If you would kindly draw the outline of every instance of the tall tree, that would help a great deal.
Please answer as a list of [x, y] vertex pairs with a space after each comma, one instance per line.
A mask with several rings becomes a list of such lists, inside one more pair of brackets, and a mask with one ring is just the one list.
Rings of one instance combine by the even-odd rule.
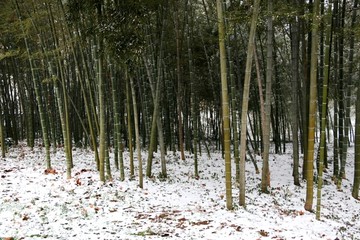
[[266, 82], [266, 96], [264, 113], [263, 140], [264, 151], [263, 152], [263, 166], [262, 170], [261, 191], [263, 192], [267, 192], [270, 185], [270, 180], [269, 159], [270, 137], [270, 123], [271, 101], [271, 89], [272, 85], [273, 65], [273, 22], [272, 18], [273, 6], [273, 0], [268, 0], [268, 6], [267, 29], [267, 49]]
[[[290, 20], [291, 25], [290, 29], [291, 39], [291, 69], [292, 83], [291, 94], [292, 98], [291, 111], [291, 122], [293, 154], [293, 174], [294, 184], [298, 186], [300, 185], [299, 176], [299, 140], [298, 136], [299, 128], [299, 120], [298, 118], [299, 106], [298, 92], [299, 86], [299, 28], [300, 26], [298, 18], [298, 13], [296, 10], [296, 15], [292, 17], [291, 22]], [[296, 7], [299, 7], [299, 0], [291, 0], [292, 4]]]
[[307, 155], [307, 165], [306, 174], [307, 188], [306, 195], [305, 210], [310, 211], [312, 210], [313, 198], [313, 193], [314, 181], [313, 177], [314, 165], [313, 167], [314, 159], [315, 130], [316, 114], [316, 108], [317, 104], [316, 100], [317, 96], [316, 94], [317, 90], [317, 80], [318, 42], [318, 31], [320, 19], [319, 18], [319, 12], [320, 0], [315, 0], [313, 8], [312, 26], [311, 53], [310, 78], [310, 88], [309, 111], [308, 138], [308, 143], [307, 141], [308, 148], [306, 153]]
[[322, 178], [323, 174], [324, 160], [325, 156], [326, 138], [326, 126], [328, 94], [329, 67], [330, 61], [330, 37], [331, 37], [332, 1], [329, 1], [328, 9], [325, 20], [325, 35], [326, 33], [325, 42], [325, 53], [324, 60], [323, 77], [322, 92], [321, 115], [321, 123], [320, 130], [321, 128], [320, 139], [320, 152], [318, 172], [318, 182], [317, 197], [316, 214], [316, 218], [320, 221], [321, 201], [321, 192], [323, 180]]
[[[1, 150], [1, 154], [2, 158], [5, 158], [6, 153], [5, 140], [4, 128], [2, 115], [2, 111], [1, 102], [0, 104], [0, 138]], [[1, 93], [1, 89], [0, 91]]]
[[251, 21], [250, 31], [247, 52], [246, 65], [244, 81], [243, 96], [241, 118], [241, 126], [240, 149], [240, 180], [239, 203], [241, 206], [245, 206], [245, 160], [247, 149], [247, 143], [246, 145], [247, 137], [247, 126], [248, 108], [249, 96], [251, 73], [253, 56], [255, 43], [255, 36], [258, 17], [260, 9], [260, 0], [254, 0], [253, 11]]
[[[103, 74], [104, 49], [103, 40], [102, 36], [98, 33], [96, 41], [97, 41], [97, 66], [96, 68], [97, 72], [96, 74], [97, 78], [98, 91], [99, 113], [99, 125], [100, 129], [99, 134], [99, 167], [100, 181], [105, 181], [105, 168], [106, 148], [107, 144], [106, 143], [106, 124], [105, 113], [106, 109], [105, 98], [105, 80]], [[97, 19], [99, 26], [102, 22], [103, 14], [103, 7], [101, 2], [96, 3]]]
[[35, 92], [36, 100], [40, 118], [40, 122], [42, 131], [42, 136], [45, 147], [46, 155], [46, 165], [47, 169], [51, 169], [52, 167], [51, 165], [50, 148], [49, 133], [47, 125], [47, 121], [41, 93], [41, 87], [37, 77], [36, 70], [34, 65], [26, 32], [25, 25], [23, 22], [23, 18], [21, 13], [20, 10], [19, 4], [17, 0], [13, 0], [13, 1], [20, 24], [21, 32], [22, 30], [28, 60], [30, 66], [31, 76]]
[[[354, 198], [359, 200], [360, 177], [360, 84], [358, 79], [357, 84], [357, 91], [356, 112], [355, 134], [355, 155], [354, 178], [352, 191], [352, 195]], [[354, 27], [356, 22], [356, 16], [358, 5], [358, 0], [354, 0], [353, 8], [352, 23], [352, 27]], [[351, 46], [350, 47], [350, 51], [353, 52], [354, 42], [354, 28], [352, 28], [352, 30], [350, 42]], [[353, 75], [348, 76], [351, 78], [352, 76]], [[349, 56], [352, 57], [352, 55]]]
[[181, 67], [181, 52], [182, 44], [180, 24], [180, 14], [179, 12], [182, 1], [176, 0], [174, 5], [175, 9], [175, 24], [176, 46], [176, 65], [177, 87], [177, 103], [178, 125], [178, 133], [179, 147], [181, 160], [185, 160], [184, 147], [184, 141], [183, 118], [183, 87]]
[[223, 12], [223, 6], [221, 0], [217, 0], [217, 15], [218, 23], [219, 39], [220, 59], [221, 85], [222, 107], [223, 131], [224, 144], [225, 166], [225, 177], [226, 185], [225, 183], [226, 191], [226, 205], [228, 210], [231, 210], [233, 208], [232, 203], [232, 195], [231, 172], [230, 135], [230, 126], [229, 105], [228, 94], [227, 71], [227, 66], [225, 42], [225, 28]]
[[143, 189], [143, 172], [142, 159], [141, 148], [140, 135], [138, 117], [138, 109], [137, 105], [136, 92], [134, 82], [132, 76], [128, 76], [128, 73], [126, 69], [126, 75], [127, 81], [130, 81], [130, 85], [132, 97], [133, 109], [134, 126], [135, 130], [136, 145], [137, 155], [138, 164], [139, 178], [139, 187]]
[[355, 161], [354, 178], [352, 191], [352, 195], [355, 199], [359, 199], [360, 178], [360, 96], [359, 83], [358, 85], [357, 95], [356, 108], [356, 114], [355, 133]]

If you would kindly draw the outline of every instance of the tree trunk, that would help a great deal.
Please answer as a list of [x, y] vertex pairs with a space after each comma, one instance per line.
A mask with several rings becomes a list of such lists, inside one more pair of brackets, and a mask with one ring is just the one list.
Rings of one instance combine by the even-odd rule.
[[228, 95], [227, 72], [226, 60], [225, 37], [225, 26], [224, 21], [222, 1], [221, 0], [217, 0], [217, 17], [218, 21], [219, 41], [220, 56], [221, 78], [221, 85], [222, 107], [223, 129], [224, 146], [225, 162], [225, 169], [226, 205], [228, 210], [231, 210], [233, 208], [232, 203], [232, 192], [231, 173], [231, 169], [230, 136], [230, 127], [229, 104]]
[[[291, 21], [291, 25], [290, 29], [291, 33], [291, 62], [292, 88], [291, 93], [292, 97], [291, 112], [292, 137], [293, 155], [293, 177], [295, 185], [300, 186], [299, 175], [299, 148], [298, 129], [299, 131], [298, 109], [299, 103], [298, 105], [299, 98], [298, 100], [299, 64], [299, 22], [296, 15]], [[293, 0], [292, 2], [295, 6], [299, 6], [298, 0]]]
[[[137, 105], [136, 94], [134, 85], [133, 80], [131, 76], [126, 76], [126, 78], [129, 78], [132, 96], [134, 119], [135, 135], [136, 141], [137, 157], [138, 161], [139, 177], [139, 187], [142, 188], [143, 188], [143, 168], [142, 164], [141, 145], [140, 136], [138, 118], [138, 112]], [[126, 74], [128, 74], [127, 71]]]
[[316, 215], [316, 219], [320, 221], [321, 205], [321, 193], [323, 180], [322, 178], [323, 174], [324, 160], [325, 156], [326, 140], [326, 125], [327, 111], [328, 83], [329, 75], [330, 53], [330, 48], [331, 26], [332, 2], [330, 1], [328, 6], [328, 10], [326, 15], [325, 30], [326, 37], [325, 40], [325, 54], [324, 59], [323, 78], [322, 93], [321, 116], [321, 124], [320, 129], [321, 127], [320, 140], [320, 148], [318, 174], [318, 183], [317, 196]]
[[263, 143], [264, 147], [263, 156], [263, 166], [262, 170], [261, 191], [264, 192], [268, 192], [268, 187], [270, 187], [270, 180], [269, 159], [270, 137], [270, 123], [271, 117], [270, 119], [271, 109], [271, 93], [273, 69], [273, 27], [272, 20], [273, 4], [272, 0], [268, 0], [268, 13], [269, 15], [267, 19], [267, 55], [266, 78], [266, 94], [265, 109], [263, 125]]
[[313, 191], [314, 185], [313, 172], [314, 152], [315, 134], [316, 112], [316, 108], [317, 76], [318, 45], [318, 39], [319, 17], [319, 10], [320, 0], [315, 0], [314, 4], [313, 13], [312, 29], [311, 50], [310, 80], [310, 87], [309, 110], [309, 114], [308, 137], [308, 148], [306, 153], [307, 155], [307, 165], [306, 174], [307, 188], [306, 195], [305, 210], [310, 211], [312, 210], [313, 198]]
[[240, 148], [240, 184], [239, 199], [239, 203], [241, 206], [245, 206], [245, 159], [246, 155], [247, 123], [247, 118], [248, 108], [249, 94], [251, 74], [252, 63], [254, 50], [256, 28], [259, 11], [260, 0], [254, 0], [253, 13], [251, 21], [250, 31], [248, 44], [246, 64], [244, 83], [243, 96], [241, 116], [241, 125]]
[[[175, 10], [175, 23], [176, 45], [176, 64], [177, 86], [178, 87], [177, 94], [177, 103], [178, 125], [178, 131], [179, 147], [181, 160], [185, 160], [184, 147], [184, 138], [183, 121], [182, 117], [183, 111], [183, 85], [181, 75], [181, 45], [179, 19], [179, 14], [178, 10], [179, 9]], [[175, 0], [177, 2], [176, 6], [178, 6], [181, 1]]]

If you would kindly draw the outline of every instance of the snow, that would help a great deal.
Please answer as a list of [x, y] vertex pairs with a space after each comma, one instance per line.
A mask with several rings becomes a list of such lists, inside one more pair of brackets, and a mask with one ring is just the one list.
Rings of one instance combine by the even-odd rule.
[[[233, 180], [233, 194], [234, 210], [230, 211], [226, 210], [225, 192], [224, 163], [220, 153], [214, 152], [210, 157], [205, 154], [199, 157], [200, 179], [195, 179], [193, 172], [193, 156], [187, 153], [185, 162], [177, 158], [178, 154], [168, 153], [167, 158], [168, 179], [159, 179], [160, 165], [159, 155], [155, 153], [155, 160], [153, 170], [154, 178], [144, 178], [144, 189], [139, 189], [137, 179], [120, 181], [118, 171], [113, 171], [113, 180], [101, 184], [95, 166], [93, 152], [85, 149], [74, 149], [73, 153], [74, 167], [71, 180], [66, 179], [65, 153], [60, 149], [52, 155], [52, 162], [55, 173], [45, 173], [44, 149], [35, 148], [32, 150], [24, 146], [10, 148], [6, 158], [0, 160], [0, 237], [12, 237], [16, 239], [207, 239], [225, 239], [229, 240], [250, 239], [360, 239], [360, 202], [351, 197], [354, 153], [353, 148], [349, 148], [347, 171], [347, 178], [342, 181], [342, 191], [338, 191], [331, 179], [331, 169], [324, 176], [325, 181], [323, 190], [321, 222], [315, 219], [315, 213], [304, 211], [304, 205], [306, 182], [302, 182], [302, 187], [293, 186], [291, 149], [281, 155], [270, 154], [271, 187], [269, 195], [261, 193], [259, 187], [261, 175], [255, 173], [253, 165], [248, 161], [246, 173], [247, 185], [246, 198], [247, 204], [245, 208], [238, 205], [238, 190]], [[128, 162], [129, 156], [125, 152], [124, 159]], [[316, 208], [316, 189], [313, 207]], [[257, 157], [259, 168], [262, 160]], [[126, 176], [129, 177], [129, 169], [126, 169]], [[143, 158], [147, 156], [144, 151]]]

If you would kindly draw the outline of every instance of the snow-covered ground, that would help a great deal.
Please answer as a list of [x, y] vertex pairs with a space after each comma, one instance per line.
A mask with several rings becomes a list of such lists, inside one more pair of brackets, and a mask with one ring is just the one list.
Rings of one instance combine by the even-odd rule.
[[[305, 187], [306, 183], [302, 181], [302, 187], [293, 186], [292, 177], [292, 158], [290, 152], [282, 155], [270, 155], [271, 185], [270, 194], [263, 194], [259, 191], [260, 175], [255, 173], [253, 165], [247, 162], [247, 207], [238, 207], [238, 191], [234, 183], [233, 192], [234, 211], [226, 211], [224, 173], [224, 162], [219, 153], [212, 153], [210, 157], [205, 154], [199, 157], [200, 179], [195, 179], [193, 173], [193, 157], [188, 154], [186, 161], [181, 161], [171, 153], [168, 154], [167, 168], [169, 176], [166, 180], [158, 178], [160, 166], [157, 155], [154, 163], [153, 172], [155, 177], [151, 179], [144, 178], [144, 189], [137, 188], [138, 181], [128, 179], [123, 182], [118, 180], [119, 172], [113, 171], [113, 181], [102, 184], [96, 171], [92, 151], [80, 149], [73, 150], [74, 168], [71, 180], [66, 180], [65, 167], [65, 154], [60, 150], [52, 156], [53, 166], [56, 172], [45, 174], [44, 151], [36, 148], [32, 151], [26, 147], [10, 149], [6, 159], [0, 159], [0, 238], [9, 237], [16, 239], [162, 239], [237, 239], [305, 239], [360, 239], [360, 202], [351, 197], [351, 191], [353, 175], [353, 148], [349, 149], [347, 172], [347, 178], [343, 182], [342, 191], [338, 191], [331, 180], [331, 171], [325, 174], [325, 184], [323, 189], [322, 212], [321, 222], [314, 219], [316, 214], [304, 211]], [[261, 158], [256, 159], [261, 168]], [[129, 158], [125, 152], [125, 162]]]

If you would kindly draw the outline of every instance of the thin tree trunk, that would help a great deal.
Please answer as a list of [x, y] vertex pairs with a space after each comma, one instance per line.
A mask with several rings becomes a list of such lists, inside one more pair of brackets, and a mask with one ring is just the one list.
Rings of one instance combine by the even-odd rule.
[[354, 174], [354, 178], [352, 192], [352, 196], [356, 199], [360, 200], [359, 196], [360, 180], [360, 88], [359, 90], [360, 85], [360, 83], [359, 85], [360, 80], [358, 80], [358, 84], [356, 108], [356, 113], [355, 134], [355, 159]]
[[[123, 152], [121, 134], [120, 116], [119, 109], [119, 101], [118, 97], [117, 88], [118, 84], [116, 83], [114, 73], [111, 74], [112, 94], [113, 105], [114, 117], [114, 128], [115, 134], [114, 132], [114, 137], [116, 137], [116, 145], [117, 151], [115, 151], [115, 155], [116, 153], [118, 157], [118, 165], [120, 173], [120, 179], [121, 181], [125, 180], [124, 165], [123, 156]], [[111, 68], [110, 71], [114, 71]], [[110, 68], [112, 67], [110, 64]]]
[[263, 164], [262, 173], [261, 188], [262, 192], [268, 192], [268, 187], [270, 187], [270, 179], [269, 160], [270, 138], [270, 126], [271, 102], [272, 79], [273, 71], [273, 25], [272, 20], [273, 4], [272, 0], [268, 0], [268, 13], [269, 15], [267, 19], [267, 51], [266, 82], [266, 94], [265, 109], [263, 125], [263, 143], [264, 147], [263, 156]]
[[[126, 78], [129, 78], [132, 95], [133, 108], [134, 116], [134, 122], [135, 132], [136, 144], [137, 154], [139, 173], [139, 187], [142, 188], [143, 188], [143, 169], [142, 164], [141, 147], [140, 134], [139, 130], [137, 106], [136, 94], [134, 85], [133, 80], [131, 76], [126, 76]], [[126, 74], [128, 74], [127, 71]]]
[[5, 158], [6, 152], [5, 137], [4, 132], [4, 128], [2, 114], [2, 109], [0, 105], [0, 138], [1, 150], [1, 154], [2, 158]]
[[193, 57], [191, 45], [192, 27], [193, 26], [190, 21], [192, 19], [192, 2], [190, 2], [189, 5], [190, 15], [188, 12], [187, 17], [187, 40], [188, 54], [189, 70], [190, 92], [190, 98], [191, 116], [192, 138], [191, 137], [193, 150], [194, 160], [194, 174], [195, 178], [199, 178], [198, 163], [198, 123], [197, 118], [198, 120], [197, 108], [195, 84], [194, 74]]
[[315, 0], [313, 12], [311, 48], [311, 55], [310, 78], [310, 87], [309, 110], [309, 114], [308, 137], [308, 148], [306, 153], [307, 155], [307, 167], [306, 172], [307, 188], [306, 195], [305, 210], [310, 211], [312, 210], [314, 181], [313, 177], [314, 165], [313, 167], [314, 157], [315, 129], [316, 117], [316, 104], [317, 74], [318, 45], [318, 39], [319, 15], [319, 10], [320, 0]]
[[[176, 63], [177, 85], [178, 89], [177, 94], [177, 100], [178, 122], [178, 128], [179, 148], [180, 152], [181, 160], [185, 160], [184, 147], [184, 136], [182, 113], [183, 115], [183, 87], [181, 75], [181, 56], [180, 54], [181, 50], [180, 33], [179, 18], [179, 14], [178, 10], [175, 10], [175, 23], [176, 45]], [[175, 2], [179, 2], [175, 5], [179, 6], [177, 5], [182, 1], [175, 0]]]
[[[295, 185], [300, 186], [299, 175], [299, 145], [298, 132], [299, 128], [298, 111], [298, 89], [299, 83], [298, 85], [299, 79], [299, 23], [296, 15], [292, 20], [290, 29], [291, 33], [291, 62], [292, 70], [291, 68], [292, 76], [292, 88], [291, 92], [292, 98], [291, 110], [292, 134], [293, 158], [293, 177]], [[293, 0], [292, 2], [295, 6], [299, 6], [298, 0]]]
[[232, 203], [232, 192], [231, 173], [231, 169], [230, 136], [230, 127], [229, 104], [228, 95], [227, 72], [226, 60], [225, 37], [225, 26], [224, 21], [222, 1], [221, 0], [217, 0], [217, 17], [218, 21], [219, 41], [220, 56], [221, 78], [222, 113], [223, 123], [223, 130], [225, 162], [225, 176], [226, 198], [226, 205], [228, 210], [231, 210], [233, 208]]
[[[107, 144], [106, 143], [106, 119], [105, 112], [106, 108], [105, 95], [105, 81], [103, 75], [103, 40], [101, 36], [97, 36], [98, 59], [97, 66], [97, 73], [98, 95], [98, 99], [99, 107], [98, 105], [99, 113], [99, 167], [100, 181], [105, 182], [105, 168], [106, 148]], [[99, 25], [102, 15], [102, 9], [101, 3], [98, 7], [98, 17]]]
[[129, 158], [130, 164], [130, 178], [133, 178], [135, 173], [134, 168], [134, 158], [133, 139], [132, 133], [133, 131], [132, 127], [131, 112], [131, 88], [129, 88], [129, 83], [128, 79], [124, 79], [126, 80], [126, 96], [127, 120], [128, 140], [129, 155], [130, 159]]
[[239, 199], [239, 203], [241, 206], [245, 206], [245, 164], [246, 150], [247, 128], [247, 118], [248, 108], [249, 94], [251, 74], [252, 63], [255, 43], [255, 38], [256, 28], [259, 11], [260, 0], [254, 0], [253, 13], [251, 21], [250, 31], [249, 38], [247, 53], [246, 65], [244, 81], [243, 98], [242, 104], [241, 119], [241, 125], [240, 148], [240, 184]]
[[[360, 200], [359, 198], [360, 176], [360, 88], [360, 80], [358, 80], [357, 83], [357, 92], [356, 113], [355, 134], [355, 158], [354, 175], [354, 179], [352, 191], [352, 196], [356, 199]], [[353, 11], [353, 15], [352, 24], [355, 23], [356, 13], [358, 5], [358, 0], [354, 0]], [[352, 56], [354, 40], [354, 34], [353, 32], [350, 41], [350, 46], [351, 55], [349, 56]], [[348, 77], [352, 77], [351, 75]]]
[[326, 124], [327, 111], [328, 83], [329, 75], [330, 53], [330, 48], [331, 26], [332, 2], [330, 1], [328, 6], [328, 10], [326, 16], [326, 22], [325, 31], [326, 35], [325, 42], [325, 50], [323, 74], [322, 98], [321, 111], [321, 119], [320, 150], [319, 162], [318, 177], [317, 199], [316, 212], [316, 219], [320, 221], [321, 209], [321, 194], [323, 179], [322, 180], [323, 173], [325, 153], [326, 143], [326, 128], [327, 122]]
[[347, 91], [345, 93], [344, 91], [345, 97], [345, 111], [344, 134], [344, 140], [342, 146], [342, 152], [343, 156], [342, 157], [343, 161], [341, 169], [341, 176], [342, 178], [346, 178], [345, 169], [346, 162], [349, 142], [349, 128], [351, 124], [350, 112], [351, 110], [351, 94], [354, 87], [353, 80], [352, 82], [354, 63], [353, 61], [354, 57], [354, 42], [355, 40], [353, 31], [355, 30], [357, 11], [358, 4], [358, 0], [355, 0], [352, 9], [351, 27], [350, 44], [349, 60], [348, 65], [347, 63], [349, 69], [347, 74], [348, 74], [347, 82], [346, 83], [346, 87]]

